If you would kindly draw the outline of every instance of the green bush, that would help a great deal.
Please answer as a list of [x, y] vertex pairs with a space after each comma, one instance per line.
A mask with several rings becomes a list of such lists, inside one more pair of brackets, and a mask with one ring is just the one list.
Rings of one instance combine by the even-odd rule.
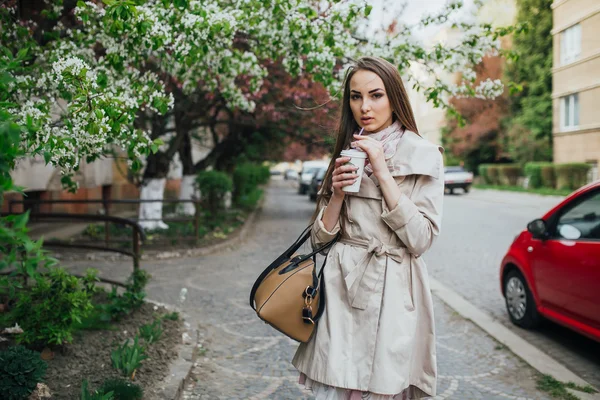
[[19, 292], [15, 306], [10, 313], [10, 319], [21, 326], [24, 332], [17, 336], [17, 342], [30, 344], [43, 345], [68, 343], [72, 341], [72, 334], [75, 329], [75, 323], [79, 323], [92, 311], [91, 294], [84, 288], [80, 279], [69, 274], [63, 268], [51, 268], [47, 276], [41, 276], [36, 279], [36, 284], [28, 291]]
[[556, 188], [556, 176], [555, 165], [551, 163], [546, 164], [541, 167], [541, 175], [542, 183], [543, 187], [552, 188]]
[[233, 196], [234, 202], [238, 205], [243, 206], [240, 202], [244, 203], [249, 195], [261, 184], [267, 183], [270, 177], [270, 172], [268, 167], [260, 165], [247, 163], [237, 165], [233, 175], [234, 191]]
[[500, 175], [499, 166], [497, 165], [489, 165], [487, 169], [487, 176], [489, 179], [489, 184], [496, 185], [500, 185]]
[[143, 391], [141, 387], [128, 381], [121, 379], [117, 378], [115, 379], [109, 379], [104, 382], [101, 387], [99, 391], [102, 393], [113, 393], [113, 400], [141, 400], [143, 397]]
[[[545, 187], [544, 182], [542, 175], [542, 167], [550, 167], [549, 169], [547, 168], [546, 171], [554, 171], [552, 163], [546, 162], [530, 162], [525, 164], [524, 171], [525, 176], [528, 178], [528, 187], [533, 188], [538, 188]], [[554, 187], [553, 185], [548, 187]]]
[[0, 353], [0, 398], [7, 400], [16, 400], [27, 399], [36, 387], [37, 383], [42, 381], [47, 368], [46, 362], [42, 360], [39, 353], [29, 350], [22, 346], [13, 346]]
[[260, 165], [257, 166], [258, 170], [259, 179], [258, 182], [260, 184], [265, 184], [269, 181], [270, 177], [270, 170], [268, 166]]
[[256, 188], [248, 194], [242, 196], [238, 201], [238, 205], [243, 208], [250, 210], [255, 208], [263, 193], [262, 189]]
[[447, 166], [459, 166], [461, 162], [460, 158], [448, 152], [444, 152], [444, 165]]
[[232, 191], [233, 185], [231, 178], [226, 173], [218, 171], [201, 171], [196, 178], [196, 182], [201, 192], [203, 202], [208, 209], [213, 213], [217, 213], [220, 209], [224, 208], [224, 198], [226, 193]]
[[[27, 277], [36, 280], [39, 276], [39, 270], [55, 266], [58, 262], [57, 260], [48, 256], [48, 252], [42, 248], [43, 240], [32, 241], [28, 234], [29, 230], [27, 226], [29, 219], [29, 211], [21, 214], [15, 214], [0, 218], [0, 272], [6, 272], [14, 268], [14, 273], [0, 275], [0, 295], [8, 294], [8, 297], [13, 298], [17, 290], [21, 288], [22, 281], [21, 277]], [[0, 183], [0, 200], [2, 197], [2, 188]], [[3, 164], [2, 156], [0, 153], [0, 165]], [[0, 176], [3, 174], [0, 169]]]
[[106, 315], [102, 319], [107, 321], [120, 319], [121, 317], [130, 313], [134, 310], [139, 308], [144, 302], [146, 294], [144, 290], [151, 276], [146, 270], [136, 269], [129, 278], [125, 286], [125, 292], [121, 295], [118, 294], [117, 289], [114, 285], [112, 290], [108, 295], [110, 302], [107, 304], [98, 305], [98, 308]]
[[483, 185], [484, 184], [491, 184], [491, 181], [488, 174], [488, 169], [490, 165], [491, 164], [480, 164], [478, 167], [478, 173], [482, 180]]
[[518, 178], [522, 176], [522, 168], [517, 164], [503, 164], [498, 166], [500, 184], [504, 184], [512, 186], [516, 186], [518, 183]]
[[575, 190], [587, 183], [587, 174], [591, 166], [585, 163], [567, 163], [563, 164], [559, 164], [555, 165], [556, 179], [556, 189], [566, 189]]

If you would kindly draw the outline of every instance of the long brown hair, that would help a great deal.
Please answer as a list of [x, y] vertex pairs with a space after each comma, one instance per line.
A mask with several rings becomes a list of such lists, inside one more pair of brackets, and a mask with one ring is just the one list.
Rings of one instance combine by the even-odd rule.
[[[382, 79], [393, 113], [393, 122], [399, 121], [403, 129], [418, 133], [418, 131], [408, 96], [397, 68], [389, 62], [381, 58], [375, 57], [361, 57], [350, 67], [346, 73], [343, 85], [344, 89], [339, 122], [337, 128], [337, 137], [332, 158], [322, 184], [322, 191], [318, 198], [316, 210], [311, 220], [314, 222], [321, 206], [328, 203], [332, 195], [331, 187], [332, 183], [332, 174], [335, 167], [335, 160], [339, 157], [342, 150], [348, 147], [352, 139], [352, 135], [357, 131], [359, 126], [354, 118], [350, 105], [350, 82], [355, 72], [363, 70], [370, 71], [376, 74]], [[345, 208], [342, 208], [342, 213], [345, 214]]]

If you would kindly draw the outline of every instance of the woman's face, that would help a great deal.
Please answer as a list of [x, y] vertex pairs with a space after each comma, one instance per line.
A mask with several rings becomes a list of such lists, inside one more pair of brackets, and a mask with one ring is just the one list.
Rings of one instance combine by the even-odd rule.
[[350, 81], [350, 107], [357, 124], [366, 131], [370, 133], [378, 132], [386, 128], [392, 124], [393, 120], [392, 116], [393, 114], [389, 100], [382, 80], [376, 73], [365, 70], [360, 70], [355, 72]]

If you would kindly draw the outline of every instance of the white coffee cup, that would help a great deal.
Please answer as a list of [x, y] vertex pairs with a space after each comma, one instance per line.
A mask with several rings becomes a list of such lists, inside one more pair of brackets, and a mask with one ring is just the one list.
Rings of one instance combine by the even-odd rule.
[[358, 179], [352, 185], [344, 186], [342, 190], [348, 193], [355, 193], [359, 192], [360, 187], [367, 155], [366, 153], [360, 150], [348, 149], [340, 152], [341, 157], [350, 157], [351, 159], [346, 165], [351, 164], [359, 168], [354, 172], [358, 175]]

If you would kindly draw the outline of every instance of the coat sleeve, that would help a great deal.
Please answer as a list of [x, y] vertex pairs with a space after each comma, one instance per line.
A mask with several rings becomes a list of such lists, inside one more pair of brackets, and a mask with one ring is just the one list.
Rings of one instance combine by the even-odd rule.
[[415, 186], [410, 198], [402, 193], [395, 207], [390, 211], [383, 199], [383, 212], [381, 216], [383, 220], [395, 233], [405, 245], [411, 253], [418, 257], [427, 251], [431, 246], [435, 238], [440, 234], [444, 193], [443, 167], [437, 178], [427, 175], [417, 175]]
[[[322, 206], [312, 226], [311, 233], [311, 243], [313, 250], [314, 250], [333, 240], [340, 230], [339, 218], [336, 224], [331, 231], [327, 231], [322, 221], [322, 218], [327, 206]], [[324, 251], [320, 254], [326, 255], [328, 251]]]

